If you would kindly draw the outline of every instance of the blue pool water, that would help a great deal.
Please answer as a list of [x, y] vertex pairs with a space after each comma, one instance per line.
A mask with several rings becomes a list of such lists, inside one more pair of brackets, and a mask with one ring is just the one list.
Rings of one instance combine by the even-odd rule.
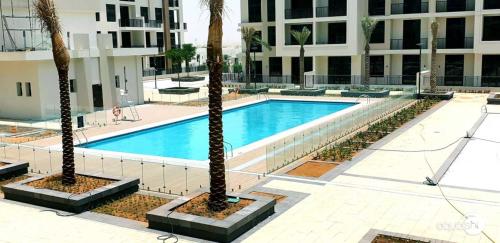
[[[236, 149], [306, 123], [356, 105], [356, 103], [317, 102], [269, 100], [265, 102], [259, 103], [225, 111], [223, 116], [225, 141], [231, 143]], [[199, 117], [136, 132], [89, 143], [81, 147], [108, 151], [129, 153], [194, 160], [208, 160], [208, 115]]]

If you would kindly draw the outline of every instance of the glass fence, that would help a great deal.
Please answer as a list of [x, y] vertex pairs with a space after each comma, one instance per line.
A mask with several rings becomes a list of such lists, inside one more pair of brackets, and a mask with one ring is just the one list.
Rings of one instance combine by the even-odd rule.
[[[112, 157], [101, 154], [87, 152], [83, 153], [77, 152], [75, 155], [75, 168], [77, 172], [100, 174], [122, 177], [135, 178], [140, 178], [140, 189], [145, 190], [169, 194], [182, 195], [201, 189], [209, 190], [209, 173], [208, 168], [168, 163], [167, 161], [158, 161], [146, 160], [138, 157], [134, 158], [128, 157]], [[8, 159], [18, 161], [29, 162], [29, 172], [37, 174], [50, 174], [62, 172], [62, 151], [25, 145], [1, 143], [0, 146], [0, 158]], [[241, 192], [255, 185], [264, 178], [263, 175], [255, 173], [249, 173], [227, 170], [226, 175], [227, 191]]]
[[271, 173], [327, 145], [335, 142], [357, 130], [381, 118], [410, 104], [414, 99], [414, 89], [408, 89], [403, 91], [401, 96], [393, 97], [380, 101], [376, 101], [354, 111], [338, 117], [308, 129], [289, 136], [266, 146], [266, 167], [267, 173]]

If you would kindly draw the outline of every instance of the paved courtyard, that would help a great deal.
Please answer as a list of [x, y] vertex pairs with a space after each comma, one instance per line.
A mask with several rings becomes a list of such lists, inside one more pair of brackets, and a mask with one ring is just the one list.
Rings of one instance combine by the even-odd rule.
[[[381, 141], [376, 150], [363, 152], [339, 172], [328, 179], [313, 180], [276, 174], [261, 183], [262, 188], [291, 195], [298, 193], [306, 196], [294, 202], [290, 197], [284, 200], [277, 213], [237, 240], [247, 242], [359, 242], [371, 230], [375, 230], [453, 242], [490, 242], [485, 236], [469, 229], [462, 214], [473, 216], [487, 235], [496, 241], [500, 241], [500, 195], [499, 191], [471, 189], [478, 187], [467, 180], [459, 180], [460, 186], [444, 183], [441, 188], [424, 185], [425, 177], [432, 177], [445, 163], [460, 143], [455, 141], [461, 140], [483, 114], [481, 108], [486, 102], [486, 95], [458, 94], [454, 100], [442, 103]], [[99, 222], [99, 217], [88, 215], [73, 217], [59, 217], [34, 207], [0, 200], [0, 242], [158, 242], [155, 237], [161, 233], [108, 222]], [[457, 175], [455, 171], [468, 171], [475, 158], [470, 156], [457, 159], [444, 179]], [[494, 120], [485, 120], [485, 127], [480, 127], [476, 135], [499, 141], [495, 134], [496, 115], [490, 115]], [[494, 178], [494, 173], [487, 170], [472, 170], [473, 179], [489, 184], [481, 176]], [[478, 167], [493, 165], [489, 170], [497, 169], [498, 157], [488, 162], [482, 162]], [[181, 242], [200, 241], [181, 237]], [[492, 106], [489, 112], [496, 112]], [[413, 152], [418, 150], [427, 150], [424, 152]], [[442, 192], [450, 202], [443, 197]]]

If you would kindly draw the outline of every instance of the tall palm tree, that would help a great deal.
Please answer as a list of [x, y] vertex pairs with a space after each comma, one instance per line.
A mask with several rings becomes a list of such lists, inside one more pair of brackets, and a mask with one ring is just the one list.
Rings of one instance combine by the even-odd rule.
[[242, 27], [241, 31], [242, 35], [242, 38], [245, 43], [245, 48], [246, 48], [245, 52], [246, 62], [246, 71], [247, 75], [246, 82], [246, 87], [249, 88], [251, 79], [250, 79], [252, 72], [252, 71], [256, 67], [253, 67], [251, 58], [251, 54], [250, 54], [252, 46], [257, 46], [259, 45], [264, 47], [268, 50], [270, 51], [271, 50], [271, 46], [257, 35], [257, 31], [252, 27]]
[[222, 29], [223, 23], [224, 0], [202, 0], [208, 7], [210, 11], [210, 19], [207, 46], [207, 64], [209, 68], [209, 152], [210, 194], [208, 204], [210, 210], [218, 212], [227, 208], [225, 172], [224, 144], [222, 114], [222, 74], [224, 61], [222, 51], [222, 39], [223, 33]]
[[300, 78], [299, 76], [300, 89], [304, 89], [305, 88], [304, 75], [304, 59], [305, 51], [304, 46], [309, 38], [311, 34], [311, 32], [308, 28], [304, 26], [302, 30], [303, 31], [297, 32], [299, 31], [291, 31], [291, 35], [296, 39], [300, 46]]
[[66, 48], [61, 34], [62, 30], [53, 0], [39, 0], [34, 4], [37, 17], [40, 19], [42, 29], [50, 33], [52, 44], [52, 48], [53, 58], [58, 72], [59, 80], [59, 91], [61, 116], [62, 138], [63, 150], [62, 183], [65, 185], [72, 185], [76, 183], [74, 160], [73, 135], [72, 126], [68, 75], [70, 58], [68, 50]]
[[370, 43], [371, 37], [376, 26], [378, 22], [378, 21], [373, 19], [369, 17], [364, 17], [361, 21], [363, 33], [364, 33], [365, 41], [365, 76], [363, 80], [363, 84], [367, 89], [369, 88], [370, 68]]
[[252, 27], [242, 27], [241, 29], [242, 39], [245, 43], [245, 47], [246, 71], [246, 87], [248, 88], [250, 87], [251, 67], [251, 47], [254, 41], [255, 36], [256, 34], [256, 30]]
[[437, 53], [437, 34], [439, 26], [439, 24], [438, 23], [434, 21], [431, 25], [432, 35], [432, 42], [431, 63], [431, 78], [430, 82], [431, 90], [432, 93], [435, 93], [437, 89], [437, 63], [436, 59]]

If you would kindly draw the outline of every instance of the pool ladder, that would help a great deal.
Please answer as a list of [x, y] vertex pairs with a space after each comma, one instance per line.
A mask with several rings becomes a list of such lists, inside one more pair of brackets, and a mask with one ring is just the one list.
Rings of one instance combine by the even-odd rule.
[[260, 97], [263, 96], [264, 97], [266, 101], [271, 99], [269, 97], [267, 94], [263, 93], [258, 93], [258, 95], [257, 99], [260, 100]]
[[356, 102], [359, 102], [360, 99], [366, 98], [367, 100], [367, 104], [370, 104], [370, 99], [372, 98], [368, 95], [365, 94], [360, 96], [356, 99]]
[[[233, 149], [233, 145], [231, 143], [224, 141], [223, 140], [224, 146], [225, 155], [226, 159], [230, 158], [228, 156], [228, 152], [230, 151], [231, 154], [231, 158], [234, 157]], [[228, 146], [229, 148], [230, 150], [229, 149], [228, 151]]]
[[[77, 138], [79, 145], [83, 144], [88, 143], [88, 139], [84, 132], [84, 129], [77, 129], [73, 131], [73, 135]], [[85, 140], [85, 143], [82, 143], [82, 139], [81, 141], [80, 136], [78, 136], [78, 133], [79, 131]]]

